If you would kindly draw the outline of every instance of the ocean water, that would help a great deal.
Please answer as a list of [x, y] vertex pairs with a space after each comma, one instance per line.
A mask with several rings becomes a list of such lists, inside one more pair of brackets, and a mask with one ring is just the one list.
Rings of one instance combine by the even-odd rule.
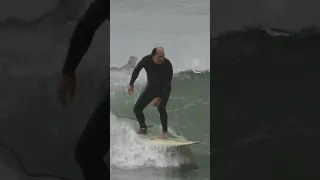
[[[139, 128], [132, 109], [146, 83], [146, 73], [142, 70], [135, 84], [135, 93], [130, 97], [127, 92], [130, 74], [123, 74], [116, 72], [111, 72], [111, 110], [110, 114], [111, 124], [111, 149], [110, 153], [111, 179], [176, 180], [180, 179], [201, 180], [210, 179], [210, 83], [210, 21], [209, 0], [200, 0], [192, 1], [188, 0], [168, 1], [143, 0], [135, 1], [121, 1], [111, 0], [110, 40], [111, 44], [110, 57], [110, 65], [119, 67], [126, 63], [130, 56], [137, 56], [139, 60], [144, 56], [151, 53], [152, 48], [156, 46], [164, 46], [166, 57], [173, 63], [174, 75], [170, 99], [167, 105], [169, 133], [171, 137], [199, 141], [199, 144], [175, 149], [167, 149], [163, 147], [155, 147], [140, 140], [134, 132]], [[148, 129], [149, 134], [161, 135], [161, 125], [157, 109], [149, 106], [144, 111], [147, 123], [154, 126]]]

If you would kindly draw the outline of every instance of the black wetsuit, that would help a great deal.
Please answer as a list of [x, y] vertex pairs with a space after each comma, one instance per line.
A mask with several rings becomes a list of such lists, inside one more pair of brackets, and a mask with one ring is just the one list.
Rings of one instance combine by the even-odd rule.
[[[108, 121], [109, 115], [109, 97], [106, 98], [95, 110], [84, 130], [74, 152], [76, 160], [81, 168], [84, 176], [86, 180], [105, 180], [110, 178], [110, 171], [104, 161], [104, 157], [109, 150], [110, 133], [110, 122]], [[104, 21], [110, 17], [110, 0], [95, 0], [89, 7], [87, 11], [81, 19], [76, 27], [71, 39], [66, 61], [63, 70], [63, 75], [70, 75], [74, 76], [74, 72], [82, 58], [87, 51], [91, 43], [93, 37], [96, 31]]]
[[163, 132], [167, 132], [167, 116], [166, 107], [171, 91], [171, 82], [173, 74], [172, 64], [169, 60], [165, 58], [164, 62], [161, 64], [156, 64], [153, 60], [152, 55], [147, 55], [138, 63], [133, 72], [131, 78], [130, 85], [133, 85], [135, 81], [138, 76], [141, 69], [144, 68], [147, 73], [147, 79], [148, 83], [143, 93], [141, 94], [134, 107], [134, 112], [140, 125], [140, 129], [144, 131], [147, 127], [145, 123], [145, 118], [143, 112], [144, 108], [155, 98], [159, 97], [161, 98], [161, 102], [158, 108], [163, 129]]

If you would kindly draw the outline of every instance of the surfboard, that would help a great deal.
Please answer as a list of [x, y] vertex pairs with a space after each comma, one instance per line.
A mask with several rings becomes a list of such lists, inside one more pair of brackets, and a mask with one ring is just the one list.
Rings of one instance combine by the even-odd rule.
[[138, 136], [142, 138], [147, 140], [146, 141], [152, 144], [157, 145], [171, 147], [188, 146], [188, 145], [197, 144], [200, 142], [198, 141], [193, 141], [183, 140], [175, 138], [162, 139], [161, 137], [150, 135], [140, 135]]

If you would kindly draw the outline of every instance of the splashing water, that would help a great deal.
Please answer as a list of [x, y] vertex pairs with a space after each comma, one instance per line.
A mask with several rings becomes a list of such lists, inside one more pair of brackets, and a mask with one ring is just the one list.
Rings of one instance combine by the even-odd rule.
[[141, 167], [176, 167], [180, 164], [186, 162], [187, 160], [177, 155], [177, 151], [173, 149], [169, 149], [165, 147], [153, 145], [148, 143], [142, 139], [138, 137], [131, 124], [123, 119], [118, 118], [111, 113], [110, 114], [111, 125], [110, 134], [110, 144], [111, 148], [110, 153], [110, 163], [111, 167], [115, 167], [120, 168], [129, 169]]

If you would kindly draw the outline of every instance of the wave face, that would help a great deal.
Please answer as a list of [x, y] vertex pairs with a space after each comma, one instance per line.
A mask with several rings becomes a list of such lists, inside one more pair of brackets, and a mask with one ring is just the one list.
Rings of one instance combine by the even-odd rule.
[[[127, 93], [127, 87], [130, 77], [129, 75], [113, 75], [111, 82], [111, 111], [110, 115], [111, 123], [111, 165], [114, 171], [113, 176], [118, 178], [120, 173], [116, 171], [122, 169], [121, 173], [131, 174], [131, 169], [142, 169], [134, 176], [140, 176], [139, 172], [143, 173], [147, 169], [161, 168], [164, 169], [180, 169], [180, 171], [190, 169], [184, 167], [193, 166], [199, 166], [198, 173], [205, 173], [209, 168], [209, 160], [205, 160], [204, 157], [209, 156], [210, 150], [209, 143], [210, 137], [210, 94], [209, 90], [210, 82], [210, 72], [196, 73], [189, 71], [182, 72], [175, 74], [172, 83], [172, 90], [169, 102], [167, 107], [168, 117], [168, 128], [171, 136], [181, 139], [200, 141], [201, 143], [195, 146], [191, 147], [191, 151], [187, 148], [187, 152], [180, 152], [186, 149], [169, 151], [161, 147], [155, 147], [139, 139], [135, 133], [139, 126], [135, 119], [132, 109], [139, 95], [142, 91], [145, 85], [145, 72], [142, 71], [135, 85], [135, 90], [134, 95], [130, 96]], [[150, 134], [161, 135], [161, 125], [157, 109], [148, 106], [144, 111], [146, 118], [146, 122], [154, 126], [148, 129]], [[170, 178], [174, 174], [166, 172], [162, 178]], [[197, 176], [191, 175], [191, 178], [198, 178], [205, 177], [208, 175], [205, 174]], [[195, 159], [201, 163], [195, 165]], [[128, 170], [123, 172], [124, 169]]]

